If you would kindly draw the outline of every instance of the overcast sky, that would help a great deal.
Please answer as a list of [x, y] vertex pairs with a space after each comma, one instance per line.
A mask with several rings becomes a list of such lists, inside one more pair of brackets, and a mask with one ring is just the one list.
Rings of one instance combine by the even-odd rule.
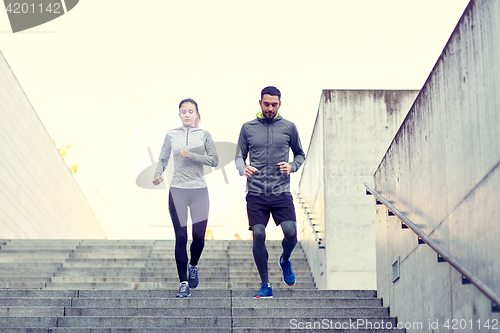
[[[201, 127], [210, 131], [215, 141], [235, 143], [242, 124], [254, 118], [259, 109], [260, 90], [267, 85], [276, 85], [282, 91], [282, 116], [296, 123], [305, 150], [308, 146], [321, 95], [322, 89], [420, 89], [424, 83], [467, 5], [468, 0], [396, 0], [250, 1], [177, 1], [83, 0], [71, 11], [55, 20], [23, 32], [12, 34], [6, 12], [0, 10], [0, 48], [48, 132], [58, 146], [69, 144], [68, 163], [78, 163], [77, 181], [110, 238], [168, 238], [172, 235], [167, 212], [167, 191], [149, 190], [136, 186], [130, 160], [129, 141], [132, 132], [152, 119], [176, 111], [179, 101], [190, 96], [198, 102], [202, 119]], [[247, 239], [245, 207], [233, 202], [235, 210], [228, 216], [211, 219], [216, 237], [232, 236], [236, 230]], [[215, 198], [212, 203], [216, 210], [225, 206]], [[177, 125], [169, 123], [164, 125], [165, 131]], [[301, 172], [293, 175], [295, 184]]]

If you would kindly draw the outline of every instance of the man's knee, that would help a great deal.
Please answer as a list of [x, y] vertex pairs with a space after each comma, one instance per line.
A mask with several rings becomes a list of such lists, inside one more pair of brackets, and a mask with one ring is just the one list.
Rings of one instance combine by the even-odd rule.
[[296, 222], [292, 221], [286, 221], [281, 223], [281, 225], [285, 239], [292, 242], [297, 241], [297, 237]]
[[258, 224], [252, 226], [253, 237], [254, 243], [264, 243], [265, 241], [266, 235], [265, 230], [265, 226], [260, 224]]

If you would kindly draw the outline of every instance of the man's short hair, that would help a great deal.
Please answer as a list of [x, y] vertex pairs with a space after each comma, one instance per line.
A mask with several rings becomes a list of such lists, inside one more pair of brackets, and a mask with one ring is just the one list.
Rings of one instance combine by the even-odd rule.
[[261, 101], [265, 94], [268, 94], [272, 96], [278, 96], [280, 100], [281, 98], [281, 93], [279, 89], [273, 86], [269, 86], [262, 89], [261, 94]]

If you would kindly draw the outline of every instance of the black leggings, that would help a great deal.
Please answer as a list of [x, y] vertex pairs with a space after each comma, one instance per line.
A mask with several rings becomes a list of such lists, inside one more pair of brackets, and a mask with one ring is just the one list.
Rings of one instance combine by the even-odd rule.
[[[253, 236], [253, 255], [262, 283], [269, 283], [268, 268], [268, 252], [265, 243], [266, 236], [265, 229], [266, 226], [262, 224], [257, 224], [252, 226]], [[282, 241], [283, 253], [283, 261], [288, 261], [294, 248], [297, 243], [297, 236], [296, 221], [286, 221], [281, 223], [280, 223], [284, 236]]]
[[169, 210], [175, 233], [175, 258], [180, 282], [188, 280], [187, 272], [188, 258], [186, 246], [188, 238], [187, 229], [187, 212], [189, 207], [192, 223], [192, 242], [190, 248], [191, 258], [189, 262], [192, 266], [196, 266], [204, 248], [206, 230], [208, 221], [209, 201], [208, 192], [207, 188], [191, 189], [184, 189], [171, 187], [169, 193]]

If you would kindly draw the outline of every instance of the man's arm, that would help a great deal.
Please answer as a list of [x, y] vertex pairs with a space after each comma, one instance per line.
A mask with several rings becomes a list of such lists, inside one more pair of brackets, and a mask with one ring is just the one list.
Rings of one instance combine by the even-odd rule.
[[248, 154], [248, 142], [246, 138], [246, 132], [244, 124], [241, 129], [238, 141], [236, 154], [235, 161], [236, 168], [238, 169], [240, 176], [244, 176], [248, 178], [254, 173], [259, 171], [255, 167], [247, 166], [246, 161]]
[[291, 168], [291, 172], [295, 172], [298, 170], [305, 160], [305, 154], [302, 149], [300, 138], [298, 134], [298, 131], [295, 125], [296, 124], [292, 124], [291, 131], [291, 136], [290, 147], [294, 155], [293, 161], [290, 164]]

